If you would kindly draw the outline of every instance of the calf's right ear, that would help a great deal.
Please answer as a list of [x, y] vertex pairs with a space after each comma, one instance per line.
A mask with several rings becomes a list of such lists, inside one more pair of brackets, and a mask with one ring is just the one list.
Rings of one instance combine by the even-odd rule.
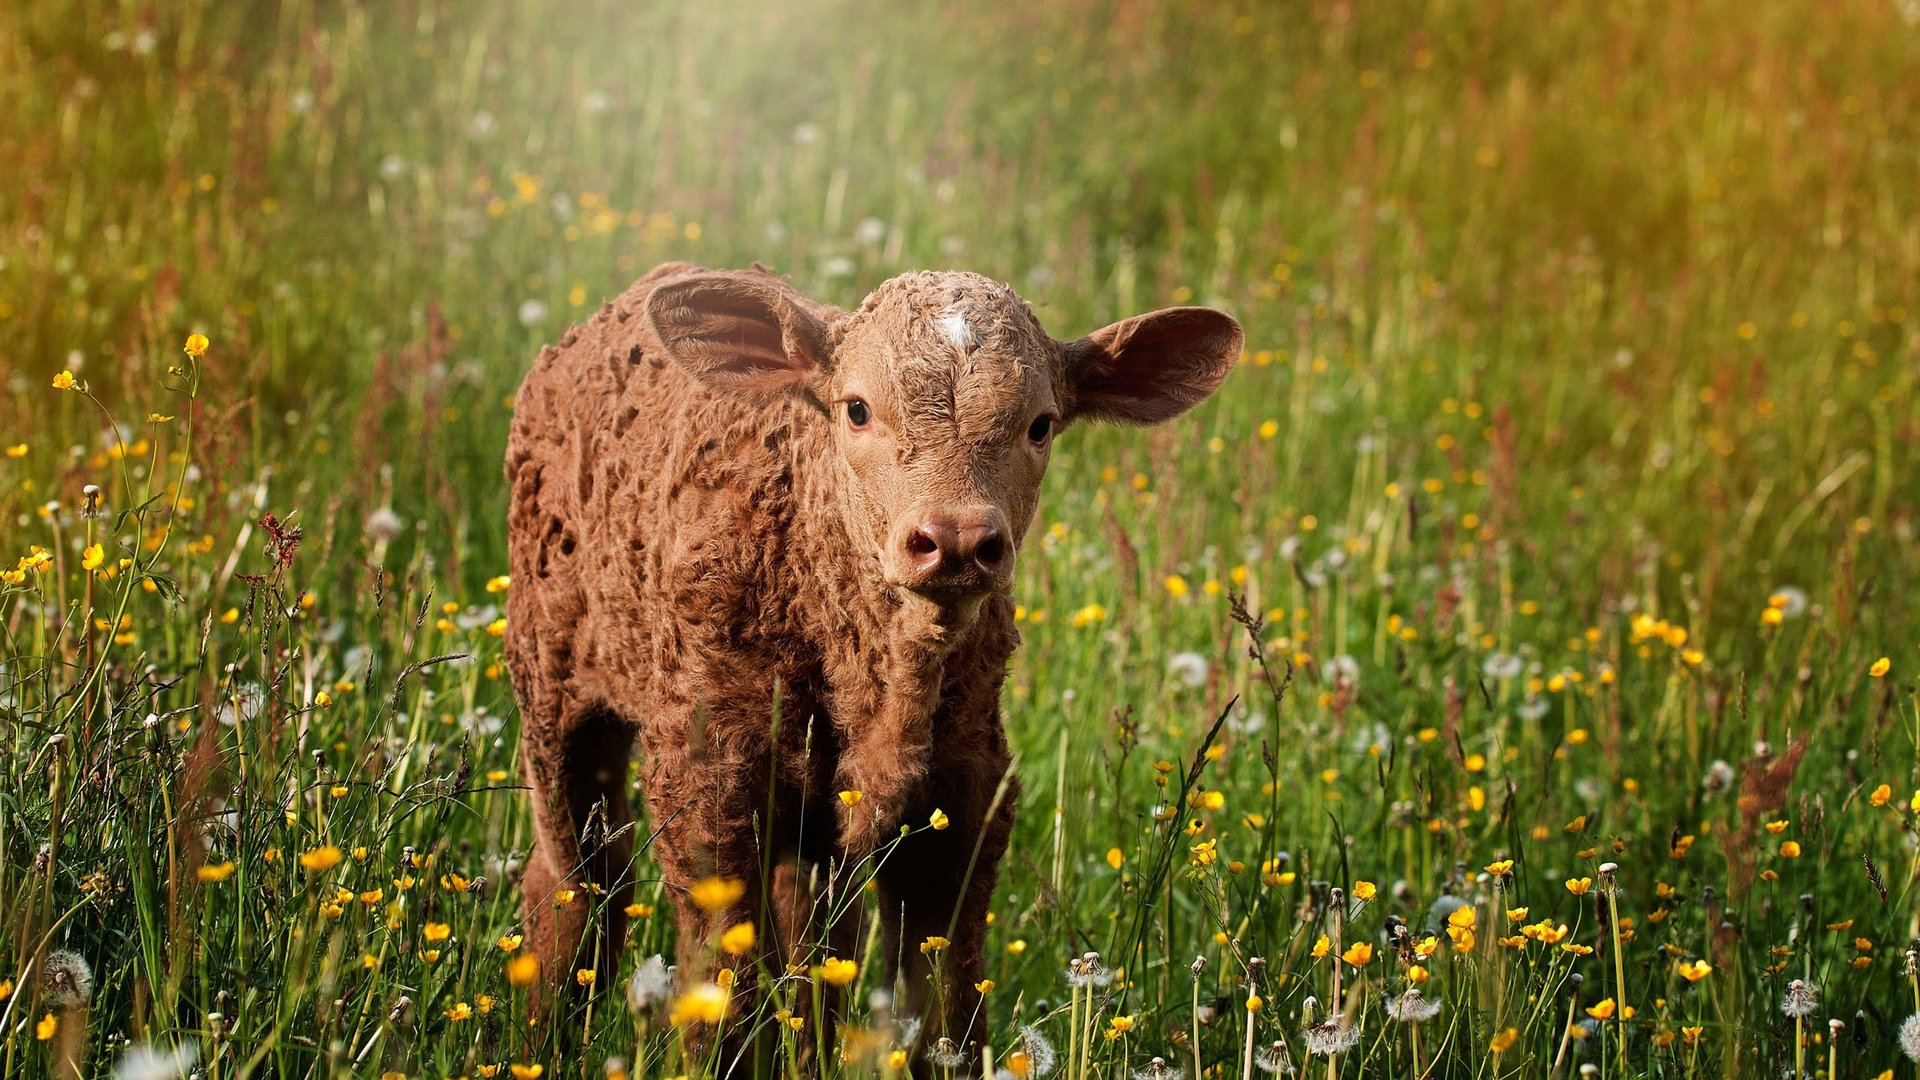
[[1184, 412], [1209, 396], [1237, 365], [1244, 338], [1239, 323], [1224, 313], [1209, 308], [1181, 307], [1159, 310], [1115, 323], [1064, 346], [1072, 396], [1068, 419], [1082, 418], [1129, 424], [1158, 424]]
[[769, 280], [715, 271], [672, 280], [655, 288], [646, 300], [646, 318], [672, 359], [697, 380], [715, 388], [762, 396], [802, 388], [824, 368], [829, 352], [827, 325], [794, 302], [790, 294]]

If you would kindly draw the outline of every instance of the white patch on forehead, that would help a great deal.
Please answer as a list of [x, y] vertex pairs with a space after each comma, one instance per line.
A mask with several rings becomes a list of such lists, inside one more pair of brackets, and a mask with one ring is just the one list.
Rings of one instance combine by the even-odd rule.
[[936, 322], [947, 341], [961, 350], [969, 350], [977, 344], [977, 338], [965, 317], [958, 309], [950, 308], [937, 318]]

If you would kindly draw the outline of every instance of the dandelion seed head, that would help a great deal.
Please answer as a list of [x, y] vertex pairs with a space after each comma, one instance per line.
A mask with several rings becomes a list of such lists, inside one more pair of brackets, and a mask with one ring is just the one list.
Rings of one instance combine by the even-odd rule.
[[1399, 996], [1388, 1000], [1385, 1010], [1390, 1019], [1404, 1023], [1420, 1024], [1430, 1020], [1440, 1012], [1443, 1004], [1440, 1000], [1426, 998], [1418, 988], [1410, 988]]
[[1183, 1074], [1183, 1069], [1178, 1065], [1169, 1063], [1165, 1058], [1155, 1056], [1145, 1066], [1132, 1072], [1133, 1080], [1178, 1080]]
[[928, 1061], [939, 1069], [956, 1069], [966, 1062], [967, 1058], [957, 1043], [949, 1037], [941, 1036], [928, 1051]]
[[1898, 1035], [1898, 1042], [1903, 1052], [1912, 1060], [1920, 1063], [1920, 1013], [1915, 1013], [1907, 1018], [1901, 1025]]
[[1361, 1034], [1359, 1027], [1348, 1022], [1344, 1016], [1337, 1015], [1325, 1021], [1305, 1028], [1302, 1033], [1309, 1054], [1315, 1056], [1329, 1056], [1345, 1052], [1353, 1048], [1359, 1041]]
[[127, 1047], [114, 1067], [112, 1080], [174, 1080], [187, 1075], [199, 1058], [199, 1047], [197, 1042], [187, 1041], [169, 1049], [162, 1049], [143, 1042]]
[[1800, 979], [1795, 979], [1789, 983], [1781, 1004], [1782, 1013], [1790, 1018], [1802, 1018], [1811, 1014], [1818, 1005], [1818, 988]]
[[672, 995], [672, 971], [667, 967], [662, 956], [656, 954], [645, 961], [634, 971], [627, 988], [627, 995], [630, 1006], [636, 1011], [644, 1011]]
[[1768, 603], [1776, 605], [1784, 618], [1796, 618], [1806, 613], [1809, 606], [1809, 598], [1805, 591], [1793, 585], [1784, 585], [1775, 589], [1769, 594]]
[[1207, 682], [1208, 666], [1206, 659], [1197, 652], [1184, 651], [1176, 653], [1169, 657], [1167, 666], [1169, 675], [1183, 685], [1196, 688], [1202, 686]]
[[1524, 661], [1520, 656], [1506, 653], [1492, 653], [1482, 663], [1482, 671], [1489, 678], [1500, 680], [1508, 680], [1516, 678], [1524, 672]]
[[45, 999], [50, 1006], [63, 1009], [83, 1004], [89, 998], [92, 987], [92, 972], [89, 964], [79, 953], [61, 948], [47, 953], [42, 963], [42, 974]]
[[1729, 790], [1735, 781], [1735, 773], [1731, 765], [1722, 759], [1716, 759], [1708, 767], [1701, 781], [1703, 790], [1709, 794], [1716, 794]]
[[1284, 1041], [1277, 1040], [1262, 1049], [1255, 1055], [1254, 1064], [1261, 1072], [1271, 1075], [1284, 1076], [1292, 1075], [1295, 1069], [1286, 1045]]
[[391, 507], [383, 505], [369, 512], [363, 521], [363, 528], [368, 538], [376, 542], [387, 542], [396, 538], [404, 531], [405, 523]]
[[1023, 1025], [1017, 1032], [1015, 1049], [1024, 1054], [1029, 1062], [1025, 1080], [1038, 1080], [1050, 1074], [1056, 1063], [1057, 1057], [1054, 1045], [1032, 1025]]

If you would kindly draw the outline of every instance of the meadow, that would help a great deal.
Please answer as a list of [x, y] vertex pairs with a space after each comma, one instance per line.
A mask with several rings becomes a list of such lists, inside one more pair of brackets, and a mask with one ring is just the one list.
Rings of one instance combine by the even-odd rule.
[[[1155, 431], [1068, 430], [1017, 582], [1023, 640], [1003, 706], [1025, 789], [990, 928], [989, 1054], [1007, 1077], [1913, 1077], [1920, 1054], [1920, 535], [1920, 6], [1896, 2], [1231, 3], [1083, 0], [1031, 5], [357, 0], [26, 1], [0, 6], [0, 886], [0, 1074], [242, 1077], [707, 1076], [684, 1036], [710, 1019], [710, 992], [663, 984], [648, 959], [672, 948], [671, 908], [647, 865], [620, 970], [573, 973], [605, 989], [587, 1008], [543, 1012], [520, 942], [518, 871], [532, 838], [500, 645], [506, 567], [502, 454], [516, 386], [536, 352], [660, 260], [775, 267], [813, 295], [845, 305], [904, 268], [959, 266], [1012, 282], [1062, 338], [1157, 305], [1212, 303], [1246, 325], [1248, 355], [1214, 401]], [[782, 1076], [819, 1033], [818, 982], [849, 983], [860, 1006], [822, 1057], [838, 1075], [903, 1075], [911, 1021], [885, 1009], [871, 937], [863, 954], [732, 974], [762, 984]]]

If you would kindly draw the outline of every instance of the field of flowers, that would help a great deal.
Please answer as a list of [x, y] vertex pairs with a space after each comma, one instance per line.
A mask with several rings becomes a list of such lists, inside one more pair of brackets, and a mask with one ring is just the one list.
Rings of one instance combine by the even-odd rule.
[[[853, 3], [554, 4], [551, 0], [188, 0], [166, 4], [29, 0], [0, 6], [0, 954], [0, 1076], [703, 1076], [724, 992], [671, 978], [671, 907], [647, 866], [619, 969], [571, 973], [603, 993], [543, 1003], [539, 966], [521, 946], [517, 874], [532, 838], [500, 645], [506, 577], [502, 454], [514, 389], [536, 351], [659, 260], [768, 264], [843, 305], [902, 268], [964, 266], [1013, 282], [1061, 337], [1155, 305], [1215, 303], [1246, 324], [1250, 351], [1217, 399], [1164, 430], [1068, 432], [1019, 575], [1023, 645], [1003, 703], [1025, 789], [991, 924], [988, 1058], [1007, 1077], [1914, 1077], [1920, 1050], [1920, 696], [1920, 7], [1912, 1], [1285, 4], [1083, 0], [1005, 7]], [[891, 1011], [873, 938], [860, 954], [722, 974], [762, 985], [763, 1076], [979, 1071], [911, 1054], [914, 1019]], [[829, 982], [861, 1004], [829, 1042], [815, 1005]]]

